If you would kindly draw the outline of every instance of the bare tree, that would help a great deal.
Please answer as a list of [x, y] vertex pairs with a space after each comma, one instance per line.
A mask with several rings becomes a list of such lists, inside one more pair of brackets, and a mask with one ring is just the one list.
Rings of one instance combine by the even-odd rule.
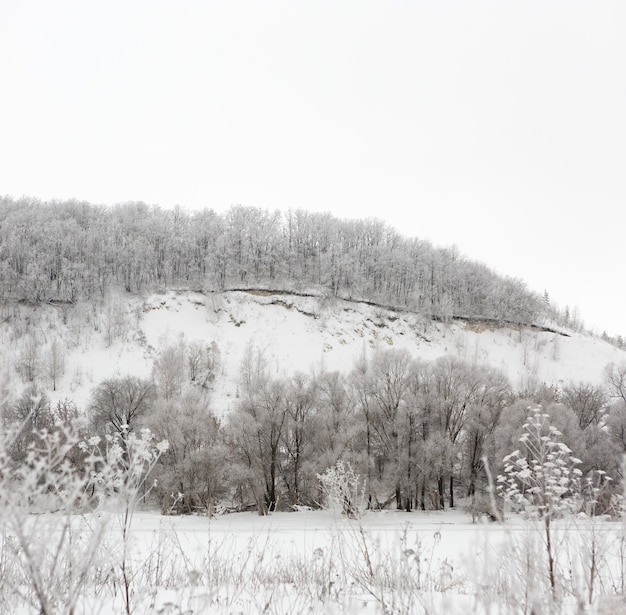
[[402, 508], [406, 494], [402, 491], [402, 479], [404, 475], [401, 464], [405, 425], [406, 402], [410, 381], [412, 359], [407, 351], [393, 349], [386, 351], [378, 351], [373, 358], [368, 386], [374, 409], [373, 427], [380, 447], [378, 454], [378, 477], [380, 481], [386, 472], [394, 485], [396, 508]]
[[58, 380], [63, 376], [65, 369], [65, 359], [59, 338], [55, 336], [52, 341], [46, 355], [46, 365], [45, 365], [48, 378], [52, 384], [53, 391], [56, 391]]
[[607, 428], [612, 440], [619, 448], [622, 453], [626, 453], [626, 404], [622, 400], [611, 402], [607, 419]]
[[22, 342], [19, 357], [18, 370], [24, 379], [30, 382], [34, 382], [39, 375], [41, 364], [41, 342], [38, 335], [31, 333], [26, 336]]
[[564, 387], [561, 394], [562, 402], [574, 411], [578, 418], [581, 430], [585, 430], [591, 426], [599, 426], [602, 422], [607, 409], [607, 398], [604, 390], [600, 387], [589, 384], [581, 383], [576, 384], [569, 384]]
[[124, 439], [128, 433], [134, 430], [149, 410], [155, 398], [155, 389], [151, 382], [134, 377], [127, 377], [118, 379], [108, 379], [99, 384], [93, 392], [89, 408], [91, 415], [92, 424], [98, 429], [106, 431], [111, 428]]
[[303, 477], [303, 467], [308, 458], [314, 436], [312, 421], [317, 399], [317, 390], [315, 381], [303, 374], [299, 373], [293, 376], [288, 383], [285, 398], [287, 420], [283, 435], [283, 439], [287, 455], [286, 462], [283, 466], [283, 472], [292, 503], [293, 504], [312, 504], [312, 499], [305, 488]]
[[619, 399], [626, 404], [626, 362], [622, 362], [621, 364], [610, 363], [605, 370], [605, 379], [609, 396], [612, 398]]
[[200, 377], [203, 361], [203, 356], [204, 352], [203, 345], [199, 342], [195, 341], [188, 345], [186, 355], [186, 362], [188, 377], [191, 382], [196, 382]]
[[185, 376], [185, 344], [181, 341], [177, 344], [164, 348], [154, 362], [153, 367], [153, 377], [159, 392], [166, 400], [170, 399], [181, 394]]
[[283, 448], [283, 433], [286, 426], [288, 415], [285, 394], [285, 383], [270, 379], [265, 369], [265, 363], [261, 353], [250, 347], [246, 353], [242, 367], [242, 382], [243, 394], [230, 418], [230, 432], [239, 456], [248, 471], [249, 485], [254, 495], [259, 513], [266, 514], [275, 510], [279, 499], [279, 487], [278, 483], [281, 465], [284, 459]]

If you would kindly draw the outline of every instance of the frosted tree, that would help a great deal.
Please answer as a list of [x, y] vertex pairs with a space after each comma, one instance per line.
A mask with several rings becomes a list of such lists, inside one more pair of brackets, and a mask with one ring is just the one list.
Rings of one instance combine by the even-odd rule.
[[286, 460], [282, 465], [283, 475], [292, 503], [297, 505], [307, 503], [309, 496], [307, 487], [308, 475], [304, 467], [309, 458], [314, 432], [314, 428], [312, 422], [315, 412], [317, 397], [316, 383], [313, 379], [301, 373], [297, 373], [289, 380], [285, 394], [285, 402], [287, 414], [285, 428], [283, 432], [283, 440], [286, 451]]
[[[44, 203], [0, 198], [0, 293], [36, 303], [52, 299], [74, 303], [79, 298], [106, 297], [108, 291], [116, 286], [135, 293], [146, 287], [200, 284], [208, 284], [222, 290], [230, 285], [272, 284], [296, 290], [316, 285], [326, 287], [332, 294], [413, 307], [446, 318], [456, 314], [529, 322], [547, 310], [539, 295], [528, 291], [522, 281], [498, 276], [484, 266], [461, 257], [456, 248], [434, 248], [429, 242], [404, 237], [378, 219], [340, 220], [332, 216], [298, 210], [286, 214], [237, 205], [220, 216], [209, 209], [189, 215], [179, 209], [172, 212], [140, 203], [125, 203], [109, 209], [74, 202]], [[108, 328], [107, 335], [115, 332], [115, 317]]]
[[580, 429], [585, 430], [592, 426], [600, 426], [602, 423], [607, 410], [607, 397], [604, 391], [601, 387], [582, 382], [577, 384], [571, 383], [563, 387], [562, 396], [562, 400], [565, 405], [572, 409], [578, 418]]
[[185, 344], [181, 338], [178, 343], [164, 348], [155, 360], [153, 366], [152, 375], [161, 396], [168, 400], [174, 397], [180, 396], [185, 378]]
[[210, 513], [216, 497], [222, 495], [228, 482], [230, 454], [224, 443], [219, 422], [212, 411], [208, 394], [200, 387], [190, 387], [181, 397], [170, 400], [158, 399], [146, 420], [147, 425], [158, 438], [168, 440], [170, 447], [157, 468], [162, 506], [162, 511], [169, 514], [177, 512], [188, 513], [205, 509]]
[[318, 406], [319, 410], [314, 430], [315, 448], [323, 468], [332, 465], [347, 452], [349, 447], [361, 431], [361, 423], [355, 419], [355, 401], [346, 381], [340, 372], [324, 372], [317, 378]]
[[7, 449], [11, 457], [16, 464], [24, 463], [30, 449], [38, 439], [42, 430], [51, 428], [54, 423], [50, 410], [50, 399], [35, 385], [28, 386], [21, 396], [12, 403], [7, 404], [4, 417], [4, 428], [13, 434], [11, 438], [6, 440]]
[[268, 375], [262, 353], [251, 346], [244, 357], [242, 368], [242, 395], [230, 417], [229, 428], [236, 453], [245, 468], [246, 480], [254, 495], [259, 514], [266, 514], [275, 510], [278, 504], [281, 469], [285, 456], [284, 433], [287, 424], [288, 414], [285, 393], [286, 384], [279, 380], [272, 380]]
[[154, 386], [149, 381], [129, 376], [121, 379], [107, 379], [99, 384], [92, 395], [90, 406], [91, 420], [94, 427], [101, 430], [108, 431], [112, 429], [121, 436], [122, 440], [126, 440], [128, 434], [134, 430], [151, 407], [155, 395]]
[[464, 429], [463, 447], [464, 451], [463, 462], [468, 481], [467, 494], [473, 498], [480, 487], [480, 477], [484, 475], [484, 460], [486, 455], [492, 456], [494, 432], [499, 422], [504, 407], [510, 396], [510, 385], [506, 377], [497, 370], [484, 367], [474, 367], [472, 370], [480, 379], [470, 406]]
[[623, 362], [618, 365], [611, 363], [605, 368], [605, 380], [608, 394], [611, 399], [616, 399], [626, 404], [626, 362]]
[[402, 461], [406, 430], [406, 408], [412, 363], [410, 354], [404, 350], [393, 349], [386, 351], [378, 351], [373, 358], [367, 383], [372, 411], [372, 427], [378, 449], [377, 454], [378, 479], [390, 490], [394, 490], [397, 509], [401, 508], [408, 496], [403, 489], [403, 479], [405, 474]]
[[188, 345], [186, 355], [186, 365], [188, 377], [191, 382], [196, 382], [200, 375], [202, 369], [204, 348], [200, 342], [195, 341]]
[[41, 351], [40, 353], [41, 341], [38, 335], [32, 333], [27, 335], [21, 343], [21, 347], [19, 351], [18, 370], [23, 379], [29, 382], [33, 382], [38, 378], [41, 364]]
[[453, 357], [442, 357], [433, 363], [430, 378], [430, 402], [434, 410], [432, 423], [433, 433], [444, 434], [449, 442], [444, 446], [449, 450], [448, 459], [450, 463], [448, 467], [442, 467], [437, 479], [440, 502], [444, 501], [444, 479], [448, 479], [449, 506], [454, 508], [455, 462], [463, 438], [467, 433], [467, 424], [477, 403], [484, 403], [484, 387], [487, 377], [482, 370]]
[[52, 341], [46, 356], [46, 370], [48, 378], [52, 385], [53, 391], [56, 391], [57, 386], [59, 379], [63, 376], [65, 369], [65, 359], [60, 341], [58, 337], [55, 337]]

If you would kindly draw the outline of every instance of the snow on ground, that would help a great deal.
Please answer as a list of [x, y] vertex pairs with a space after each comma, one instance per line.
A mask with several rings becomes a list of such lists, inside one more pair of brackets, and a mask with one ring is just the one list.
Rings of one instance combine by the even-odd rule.
[[490, 365], [503, 371], [515, 387], [522, 387], [531, 382], [561, 385], [570, 382], [602, 383], [604, 367], [609, 363], [626, 361], [626, 353], [597, 338], [575, 333], [564, 335], [527, 329], [470, 324], [458, 320], [448, 324], [428, 320], [414, 313], [392, 311], [359, 303], [326, 298], [240, 291], [206, 294], [184, 291], [170, 291], [139, 298], [120, 299], [115, 308], [122, 313], [116, 326], [119, 330], [108, 343], [104, 324], [96, 331], [84, 331], [78, 342], [68, 345], [65, 374], [56, 392], [49, 391], [53, 399], [72, 398], [81, 408], [87, 404], [92, 388], [105, 378], [129, 375], [150, 377], [153, 361], [161, 350], [182, 340], [186, 343], [199, 342], [208, 345], [215, 341], [220, 353], [220, 368], [214, 385], [213, 402], [217, 413], [227, 413], [236, 400], [241, 367], [246, 351], [260, 351], [272, 376], [287, 376], [296, 372], [349, 371], [359, 357], [379, 349], [399, 348], [408, 350], [412, 356], [429, 361], [445, 355], [452, 355], [474, 363]]
[[[138, 615], [153, 613], [177, 615], [197, 613], [255, 615], [261, 613], [288, 614], [323, 613], [370, 615], [392, 613], [501, 615], [556, 612], [563, 614], [616, 615], [623, 612], [625, 528], [620, 522], [569, 517], [551, 523], [559, 592], [558, 603], [550, 610], [550, 587], [543, 524], [533, 524], [511, 514], [502, 524], [484, 521], [473, 524], [469, 515], [459, 509], [442, 512], [377, 511], [364, 513], [359, 519], [349, 519], [331, 511], [309, 510], [260, 516], [254, 513], [236, 513], [209, 518], [205, 516], [163, 516], [151, 511], [136, 511], [127, 527], [124, 505], [119, 509], [72, 516], [70, 531], [65, 516], [53, 514], [34, 515], [29, 520], [28, 542], [42, 558], [42, 573], [71, 565], [78, 570], [87, 563], [79, 558], [89, 557], [89, 572], [83, 579], [73, 578], [80, 596], [74, 613], [111, 615], [126, 612], [124, 578], [128, 579], [130, 611]], [[24, 587], [4, 586], [0, 601], [1, 613], [10, 604], [12, 613], [37, 613], [37, 599], [24, 579]], [[67, 604], [66, 588], [51, 586], [45, 589], [49, 598]], [[21, 578], [17, 560], [7, 557], [4, 563], [12, 579]], [[96, 550], [87, 550], [93, 535], [103, 536]], [[72, 530], [71, 542], [58, 540]], [[6, 533], [5, 545], [14, 544]]]
[[[508, 518], [504, 524], [485, 522], [472, 524], [469, 516], [461, 511], [417, 512], [384, 511], [365, 513], [361, 519], [350, 520], [331, 511], [305, 511], [275, 514], [263, 517], [247, 512], [214, 517], [165, 517], [149, 512], [137, 512], [133, 520], [129, 545], [133, 566], [151, 571], [162, 565], [159, 587], [135, 589], [136, 612], [191, 613], [386, 613], [496, 613], [525, 612], [524, 599], [532, 603], [532, 588], [525, 585], [524, 557], [533, 556], [535, 566], [541, 567], [543, 550], [541, 525], [534, 529], [518, 517]], [[601, 594], [615, 594], [609, 583], [619, 578], [618, 545], [623, 529], [621, 523], [599, 522], [596, 528], [598, 553], [595, 608], [584, 611], [591, 613], [620, 613], [599, 608], [605, 601]], [[585, 561], [575, 559], [584, 552], [584, 527], [573, 519], [563, 520], [561, 530], [553, 530], [558, 537], [560, 574], [582, 576], [568, 581], [584, 596]], [[579, 612], [577, 602], [565, 599], [562, 613]], [[115, 535], [116, 516], [112, 513], [109, 525]], [[108, 603], [111, 611], [119, 611], [119, 602]], [[516, 609], [510, 600], [522, 600]], [[155, 579], [147, 575], [147, 586]]]

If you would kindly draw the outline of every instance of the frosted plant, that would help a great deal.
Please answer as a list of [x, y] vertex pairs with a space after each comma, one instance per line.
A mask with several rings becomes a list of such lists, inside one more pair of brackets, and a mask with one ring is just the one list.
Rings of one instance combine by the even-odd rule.
[[522, 451], [516, 450], [504, 458], [504, 474], [498, 477], [500, 493], [517, 510], [522, 512], [526, 517], [536, 519], [553, 519], [570, 512], [576, 512], [580, 505], [580, 484], [581, 472], [576, 466], [582, 461], [572, 456], [572, 450], [558, 439], [563, 435], [555, 427], [547, 425], [548, 414], [542, 413], [540, 407], [533, 410], [533, 414], [524, 425], [524, 433], [519, 440], [523, 446]]
[[553, 596], [556, 589], [556, 561], [552, 520], [579, 510], [581, 505], [581, 491], [580, 486], [581, 472], [576, 466], [582, 462], [573, 456], [571, 451], [560, 439], [563, 435], [554, 427], [548, 425], [548, 415], [542, 412], [541, 407], [535, 407], [523, 427], [524, 432], [520, 439], [522, 447], [504, 458], [504, 475], [498, 476], [498, 486], [500, 494], [512, 507], [528, 519], [540, 522], [546, 551], [549, 581]]
[[2, 549], [0, 588], [0, 600], [14, 606], [16, 597], [33, 605], [44, 615], [59, 612], [73, 613], [97, 569], [106, 566], [101, 549], [106, 532], [108, 515], [93, 514], [104, 502], [121, 501], [119, 516], [123, 539], [121, 560], [107, 563], [119, 567], [126, 612], [130, 612], [132, 573], [128, 560], [128, 534], [133, 511], [139, 498], [149, 491], [147, 480], [150, 472], [167, 446], [166, 442], [154, 443], [152, 435], [148, 432], [126, 434], [125, 440], [118, 435], [106, 439], [104, 447], [97, 436], [83, 441], [79, 430], [70, 425], [59, 423], [49, 430], [37, 430], [33, 432], [24, 460], [17, 464], [9, 453], [24, 424], [0, 434], [0, 518]]
[[[579, 574], [584, 582], [585, 594], [584, 599], [592, 605], [596, 585], [603, 583], [603, 576], [609, 576], [610, 572], [607, 555], [610, 551], [609, 544], [609, 539], [604, 522], [611, 518], [611, 514], [604, 514], [602, 509], [605, 502], [609, 501], [608, 511], [611, 511], [611, 499], [615, 502], [621, 495], [612, 498], [609, 494], [612, 480], [603, 470], [596, 470], [588, 475], [582, 484], [583, 505], [576, 519], [579, 525], [576, 535], [577, 539], [573, 553], [574, 562], [579, 568]], [[580, 588], [578, 593], [582, 594]]]
[[4, 542], [2, 587], [3, 598], [14, 606], [16, 597], [37, 607], [40, 613], [66, 612], [72, 615], [98, 556], [98, 548], [106, 529], [104, 521], [90, 524], [85, 514], [93, 509], [94, 502], [91, 477], [102, 462], [102, 456], [83, 454], [79, 448], [80, 436], [71, 426], [57, 424], [52, 431], [44, 430], [34, 431], [24, 461], [16, 464], [9, 453], [15, 438], [19, 436], [20, 427], [6, 432], [0, 438], [0, 520]]
[[321, 485], [326, 501], [327, 507], [338, 509], [345, 515], [351, 518], [356, 518], [360, 516], [365, 498], [364, 484], [359, 475], [355, 473], [350, 464], [339, 459], [334, 466], [329, 468], [322, 474], [317, 475]]
[[125, 611], [129, 615], [132, 610], [133, 586], [137, 570], [133, 565], [130, 558], [130, 533], [133, 516], [137, 505], [141, 499], [145, 499], [157, 481], [149, 482], [150, 475], [161, 457], [170, 447], [167, 441], [156, 442], [153, 434], [147, 428], [138, 433], [128, 430], [128, 425], [122, 425], [121, 434], [107, 435], [104, 442], [104, 449], [102, 453], [95, 438], [82, 447], [85, 451], [91, 442], [94, 458], [102, 457], [101, 468], [92, 474], [93, 485], [108, 500], [117, 501], [119, 508], [118, 512], [121, 534], [121, 550], [115, 563], [120, 573], [119, 581], [121, 588]]
[[149, 429], [143, 429], [138, 433], [134, 431], [129, 431], [127, 425], [121, 425], [122, 434], [107, 435], [103, 443], [96, 437], [80, 445], [82, 450], [89, 451], [96, 457], [102, 456], [102, 468], [91, 476], [94, 483], [106, 495], [110, 497], [115, 494], [125, 503], [136, 503], [141, 492], [141, 497], [146, 497], [153, 485], [148, 485], [147, 480], [149, 475], [155, 466], [162, 454], [168, 450], [169, 444], [166, 440], [156, 443], [153, 435]]

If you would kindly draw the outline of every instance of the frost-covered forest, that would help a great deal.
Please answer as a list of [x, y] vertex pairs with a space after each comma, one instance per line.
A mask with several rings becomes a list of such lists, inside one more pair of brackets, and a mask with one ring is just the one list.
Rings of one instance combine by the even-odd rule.
[[436, 317], [476, 316], [530, 323], [545, 315], [544, 299], [529, 291], [522, 281], [497, 275], [485, 266], [461, 256], [454, 248], [437, 248], [417, 238], [406, 238], [379, 220], [340, 220], [329, 214], [318, 214], [297, 210], [285, 214], [249, 207], [235, 206], [222, 216], [209, 209], [188, 214], [184, 209], [166, 210], [136, 202], [111, 208], [70, 201], [46, 203], [0, 198], [0, 293], [2, 297], [34, 302], [47, 301], [73, 302], [101, 297], [117, 286], [134, 293], [151, 288], [183, 287], [210, 290], [263, 286], [288, 290], [323, 288], [333, 295], [405, 307]]
[[157, 482], [150, 499], [165, 513], [204, 513], [255, 510], [262, 514], [305, 506], [319, 509], [324, 503], [319, 476], [339, 462], [347, 464], [364, 480], [367, 509], [441, 510], [455, 507], [458, 499], [488, 511], [486, 465], [493, 472], [502, 471], [504, 456], [515, 449], [530, 407], [539, 403], [578, 459], [584, 476], [597, 471], [619, 479], [621, 459], [626, 449], [626, 364], [606, 366], [606, 386], [570, 382], [561, 389], [544, 385], [516, 392], [501, 371], [450, 357], [429, 361], [414, 359], [404, 350], [379, 350], [370, 359], [358, 359], [348, 372], [297, 373], [287, 378], [271, 377], [264, 354], [251, 347], [241, 367], [238, 397], [229, 416], [219, 417], [212, 407], [211, 390], [219, 355], [216, 348], [182, 345], [166, 347], [155, 360], [151, 379], [128, 376], [105, 379], [94, 387], [88, 405], [80, 408], [69, 398], [52, 403], [34, 382], [18, 396], [7, 395], [3, 405], [4, 428], [19, 430], [6, 453], [19, 466], [41, 442], [37, 430], [54, 433], [58, 425], [79, 429], [85, 437], [114, 435], [122, 439], [146, 429], [170, 446], [152, 470]]
[[[0, 605], [4, 608], [18, 600], [22, 612], [150, 612], [159, 596], [162, 613], [183, 613], [182, 600], [221, 612], [361, 612], [421, 612], [455, 612], [444, 601], [452, 593], [459, 612], [538, 612], [558, 612], [567, 603], [600, 609], [598, 596], [623, 596], [626, 583], [626, 532], [616, 520], [622, 518], [622, 461], [626, 448], [626, 359], [615, 346], [606, 352], [590, 345], [589, 365], [609, 356], [618, 358], [601, 366], [602, 381], [547, 380], [536, 358], [548, 343], [538, 333], [550, 335], [549, 362], [559, 363], [566, 338], [583, 335], [576, 315], [552, 309], [547, 299], [528, 291], [522, 281], [502, 277], [451, 250], [404, 237], [378, 220], [347, 220], [299, 211], [283, 214], [236, 206], [227, 213], [171, 211], [136, 203], [108, 208], [73, 202], [43, 203], [5, 198], [0, 203], [1, 384], [0, 493]], [[344, 354], [342, 369], [280, 369], [265, 347], [252, 343], [256, 323], [246, 323], [246, 305], [226, 296], [232, 289], [246, 289], [273, 308], [325, 325], [355, 310], [355, 301], [370, 312], [305, 353], [347, 347], [348, 328], [363, 343], [359, 352]], [[266, 546], [251, 542], [226, 555], [224, 543], [185, 547], [188, 535], [159, 531], [152, 545], [133, 537], [134, 518], [152, 524], [157, 510], [162, 519], [201, 518], [217, 525], [227, 519], [302, 519], [324, 524], [324, 543], [290, 553], [271, 551], [271, 526], [264, 526]], [[526, 542], [506, 533], [491, 536], [481, 570], [453, 567], [450, 552], [438, 559], [439, 528], [427, 546], [422, 534], [383, 519], [390, 514], [433, 520], [521, 522]], [[168, 310], [167, 289], [177, 289], [201, 318], [250, 338], [233, 374], [222, 366], [233, 344], [171, 333], [152, 344], [141, 325], [152, 312]], [[502, 354], [520, 352], [529, 376], [516, 383], [484, 354], [451, 328], [452, 319], [470, 321], [477, 341], [483, 327], [507, 328], [509, 335], [493, 339]], [[116, 369], [92, 381], [75, 361], [92, 353], [116, 362]], [[150, 365], [143, 373], [123, 369], [122, 354], [132, 352]], [[227, 376], [231, 378], [227, 409], [215, 407]], [[437, 330], [443, 352], [419, 356], [433, 342]], [[379, 538], [392, 527], [398, 534], [384, 545]], [[392, 330], [397, 320], [407, 320], [406, 329]], [[174, 591], [173, 602], [162, 601], [164, 591]], [[292, 294], [303, 303], [287, 303]]]

